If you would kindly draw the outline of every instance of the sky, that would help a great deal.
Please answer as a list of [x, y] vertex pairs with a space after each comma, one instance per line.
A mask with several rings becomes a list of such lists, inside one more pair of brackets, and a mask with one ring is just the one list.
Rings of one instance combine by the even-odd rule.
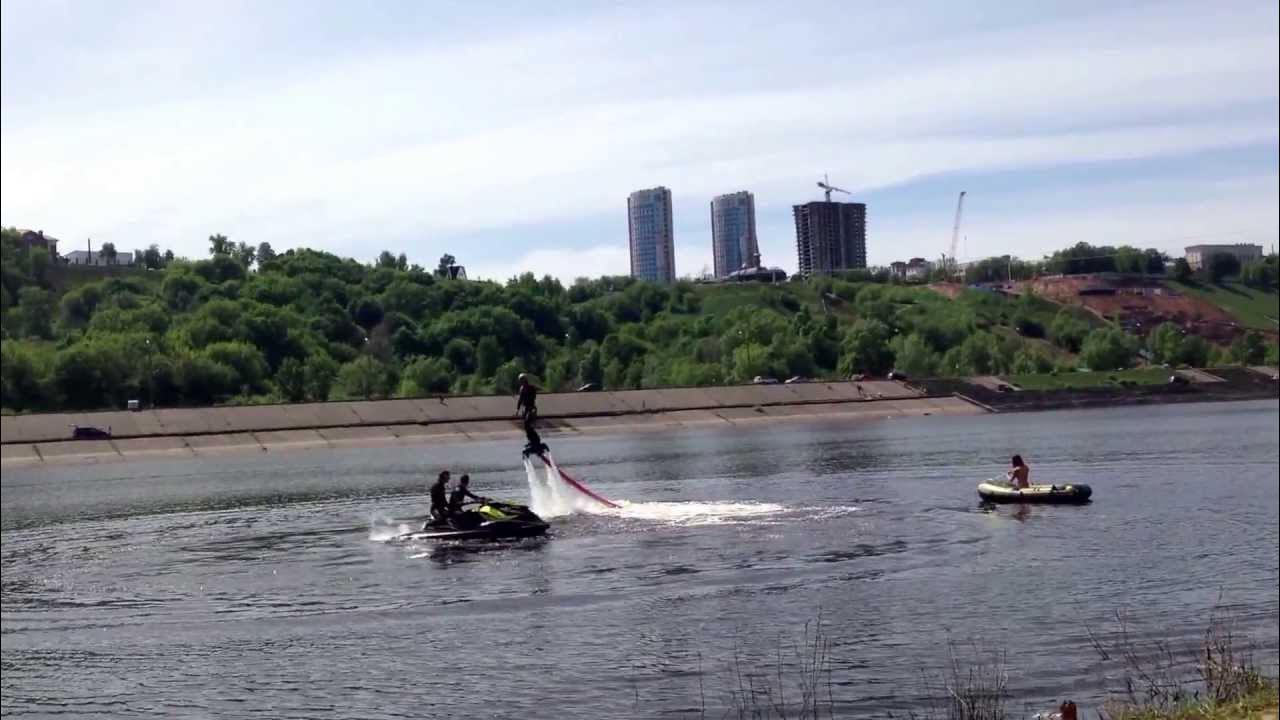
[[868, 206], [868, 260], [872, 265], [948, 253], [958, 192], [967, 191], [958, 254], [962, 260], [1007, 254], [1033, 259], [1079, 241], [1154, 247], [1179, 256], [1188, 243], [1277, 243], [1280, 212], [1280, 13], [1275, 0], [1206, 2], [760, 2], [534, 3], [290, 1], [136, 2], [125, 0], [0, 2], [0, 222], [57, 236], [61, 251], [111, 241], [121, 251], [157, 244], [189, 257], [204, 256], [212, 233], [278, 250], [307, 246], [370, 262], [384, 248], [430, 268], [444, 252], [454, 254], [472, 276], [503, 280], [526, 271], [563, 278], [628, 273], [626, 195], [661, 184], [673, 191], [677, 274], [696, 276], [712, 265], [709, 204], [713, 195], [745, 189], [754, 193], [763, 263], [795, 271], [796, 257], [791, 205], [821, 198], [822, 175]]

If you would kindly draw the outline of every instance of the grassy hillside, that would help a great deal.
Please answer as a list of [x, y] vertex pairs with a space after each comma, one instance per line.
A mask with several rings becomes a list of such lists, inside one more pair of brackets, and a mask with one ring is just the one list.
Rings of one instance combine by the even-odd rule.
[[1235, 282], [1227, 282], [1219, 285], [1208, 283], [1187, 283], [1171, 281], [1169, 285], [1181, 292], [1204, 299], [1234, 316], [1243, 326], [1265, 330], [1274, 331], [1278, 330], [1277, 318], [1280, 318], [1280, 294], [1272, 290], [1263, 290], [1251, 287]]

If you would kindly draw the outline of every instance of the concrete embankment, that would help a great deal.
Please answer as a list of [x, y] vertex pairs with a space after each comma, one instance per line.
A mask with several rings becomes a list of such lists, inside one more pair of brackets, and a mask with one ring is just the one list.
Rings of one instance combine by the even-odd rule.
[[[7, 467], [42, 463], [91, 462], [153, 458], [192, 458], [216, 454], [503, 439], [522, 440], [523, 433], [514, 417], [513, 397], [471, 396], [257, 406], [20, 415], [0, 418], [0, 463]], [[930, 397], [920, 389], [889, 381], [663, 389], [610, 392], [546, 394], [539, 397], [540, 431], [549, 441], [557, 434], [665, 430], [721, 424], [753, 424], [790, 419], [821, 418], [875, 419], [906, 416], [976, 414], [987, 411], [979, 405], [950, 395]], [[76, 425], [110, 429], [110, 439], [72, 440], [72, 427]]]
[[1186, 384], [1086, 387], [1073, 389], [1000, 391], [997, 383], [985, 382], [986, 378], [921, 380], [912, 383], [929, 395], [955, 395], [997, 412], [1014, 412], [1192, 402], [1210, 402], [1280, 398], [1280, 384], [1276, 379], [1276, 371], [1269, 368], [1215, 368], [1206, 370], [1179, 370], [1175, 372], [1187, 380]]

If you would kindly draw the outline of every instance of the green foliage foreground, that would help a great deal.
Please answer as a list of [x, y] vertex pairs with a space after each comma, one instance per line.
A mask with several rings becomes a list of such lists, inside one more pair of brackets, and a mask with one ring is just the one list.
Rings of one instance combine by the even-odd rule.
[[195, 262], [167, 260], [161, 268], [91, 280], [58, 294], [42, 278], [46, 258], [28, 257], [6, 230], [3, 288], [3, 384], [0, 404], [10, 410], [121, 408], [129, 398], [158, 406], [412, 396], [449, 393], [510, 393], [519, 372], [532, 373], [548, 391], [574, 389], [590, 383], [607, 389], [709, 385], [749, 381], [758, 376], [828, 378], [897, 370], [912, 376], [958, 376], [997, 373], [1034, 373], [1075, 366], [1074, 352], [1111, 370], [1134, 364], [1137, 340], [1082, 313], [1032, 296], [1013, 298], [972, 290], [953, 301], [923, 288], [827, 278], [773, 285], [654, 285], [623, 277], [580, 280], [571, 286], [527, 274], [506, 283], [449, 280], [385, 252], [372, 266], [310, 250], [273, 251], [235, 245], [222, 236], [211, 237], [212, 258]]

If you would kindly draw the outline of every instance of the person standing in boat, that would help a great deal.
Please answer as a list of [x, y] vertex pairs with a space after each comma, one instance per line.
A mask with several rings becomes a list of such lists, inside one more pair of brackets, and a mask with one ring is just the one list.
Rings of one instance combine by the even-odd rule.
[[1029, 478], [1029, 468], [1025, 463], [1020, 455], [1016, 454], [1011, 457], [1011, 469], [1006, 474], [1010, 482], [1018, 489], [1024, 489], [1030, 487]]

